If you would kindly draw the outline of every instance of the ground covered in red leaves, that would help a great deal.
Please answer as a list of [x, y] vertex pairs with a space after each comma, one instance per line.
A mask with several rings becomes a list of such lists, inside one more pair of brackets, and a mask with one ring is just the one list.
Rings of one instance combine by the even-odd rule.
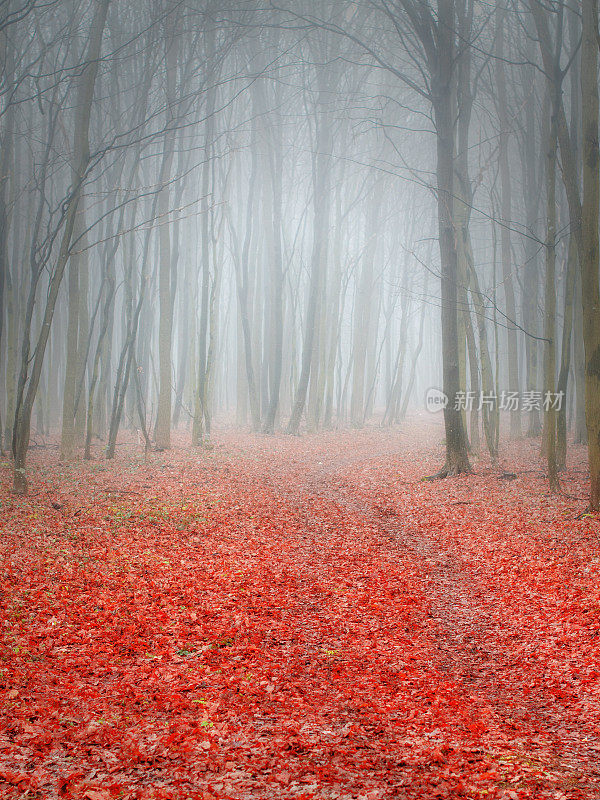
[[[143, 457], [133, 445], [114, 461], [58, 465], [55, 448], [32, 452], [32, 495], [22, 500], [9, 493], [10, 465], [4, 463], [0, 496], [2, 529], [2, 648], [0, 652], [0, 797], [109, 799], [114, 798], [306, 798], [600, 798], [600, 520], [581, 515], [586, 503], [584, 451], [575, 451], [560, 496], [549, 497], [536, 443], [524, 441], [505, 449], [501, 468], [475, 460], [475, 475], [430, 483], [420, 479], [440, 466], [443, 451], [439, 427], [423, 438], [402, 430], [334, 433], [300, 438], [216, 434], [212, 451], [192, 450], [182, 441], [171, 451]], [[517, 475], [511, 480], [500, 477], [504, 467]]]

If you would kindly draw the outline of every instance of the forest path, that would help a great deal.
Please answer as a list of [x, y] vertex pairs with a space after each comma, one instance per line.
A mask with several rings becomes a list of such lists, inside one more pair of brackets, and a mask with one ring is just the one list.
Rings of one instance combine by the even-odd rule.
[[[541, 770], [558, 796], [600, 798], [600, 700], [594, 667], [600, 666], [592, 656], [589, 660], [592, 688], [570, 656], [570, 648], [585, 650], [585, 637], [597, 646], [598, 631], [560, 613], [578, 591], [569, 592], [569, 563], [585, 573], [589, 566], [558, 536], [548, 535], [523, 547], [521, 505], [527, 507], [527, 497], [520, 498], [512, 518], [503, 519], [504, 503], [496, 510], [485, 498], [486, 489], [506, 494], [492, 469], [482, 475], [433, 484], [416, 481], [414, 455], [403, 455], [399, 437], [376, 434], [357, 435], [352, 450], [313, 446], [290, 460], [289, 453], [262, 466], [264, 483], [296, 509], [311, 537], [301, 553], [301, 569], [316, 575], [332, 565], [327, 540], [318, 533], [330, 525], [343, 526], [349, 514], [348, 537], [360, 520], [370, 531], [383, 571], [390, 562], [400, 565], [423, 587], [422, 608], [426, 610], [416, 635], [432, 642], [431, 664], [468, 700], [465, 726], [491, 749], [507, 748], [500, 762], [519, 761], [523, 771], [505, 791], [527, 786], [527, 771]], [[543, 549], [548, 546], [549, 559], [564, 564], [564, 598], [556, 595], [556, 581], [546, 585]], [[416, 494], [418, 525], [414, 525], [411, 494]], [[339, 560], [334, 569], [343, 576], [344, 563]], [[536, 521], [535, 508], [531, 508], [530, 524]], [[479, 536], [478, 521], [483, 523], [483, 541]], [[328, 520], [328, 508], [334, 509], [333, 518]], [[594, 613], [592, 602], [584, 611]], [[552, 513], [543, 522], [552, 524]]]

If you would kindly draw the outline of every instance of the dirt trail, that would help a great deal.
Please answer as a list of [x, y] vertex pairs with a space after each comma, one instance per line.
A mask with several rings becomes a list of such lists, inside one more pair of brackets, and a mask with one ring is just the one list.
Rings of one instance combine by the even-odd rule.
[[[355, 525], [357, 516], [372, 528], [378, 544], [382, 566], [393, 560], [403, 561], [425, 588], [427, 613], [421, 633], [433, 642], [435, 668], [444, 674], [474, 702], [473, 715], [489, 722], [484, 726], [497, 734], [482, 737], [488, 745], [507, 749], [508, 756], [544, 769], [554, 784], [556, 796], [600, 798], [599, 704], [597, 694], [586, 695], [587, 708], [597, 713], [588, 717], [575, 715], [569, 697], [558, 699], [542, 690], [532, 691], [527, 661], [555, 645], [553, 637], [531, 640], [531, 631], [521, 629], [519, 616], [512, 619], [500, 613], [507, 594], [492, 577], [493, 563], [485, 569], [473, 569], [474, 542], [449, 540], [425, 519], [417, 531], [393, 506], [393, 489], [402, 479], [397, 463], [390, 467], [389, 458], [397, 455], [397, 441], [379, 438], [361, 443], [351, 454], [323, 449], [316, 461], [300, 454], [296, 461], [271, 459], [264, 475], [266, 484], [298, 509], [308, 527], [327, 528], [327, 504], [351, 514]], [[460, 539], [461, 511], [467, 521], [470, 501], [455, 500], [452, 489], [466, 480], [455, 480], [445, 501], [437, 486], [431, 509], [433, 518], [454, 512]], [[524, 586], [511, 588], [523, 613], [534, 614], [535, 596]], [[318, 537], [311, 539], [309, 554], [314, 566], [323, 556]], [[315, 500], [323, 504], [315, 519]], [[343, 563], [336, 567], [343, 573]], [[336, 513], [334, 524], [340, 524]]]

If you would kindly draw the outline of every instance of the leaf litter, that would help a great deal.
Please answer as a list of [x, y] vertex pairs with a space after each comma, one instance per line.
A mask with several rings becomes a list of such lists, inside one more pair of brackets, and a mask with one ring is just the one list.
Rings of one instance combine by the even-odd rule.
[[[222, 431], [211, 451], [191, 451], [181, 439], [173, 449], [133, 463], [126, 450], [112, 463], [90, 462], [66, 473], [46, 455], [36, 453], [33, 496], [21, 500], [10, 494], [8, 471], [2, 475], [2, 601], [0, 796], [38, 798], [192, 798], [320, 798], [505, 798], [600, 798], [600, 554], [597, 517], [581, 514], [586, 489], [584, 451], [573, 448], [572, 467], [562, 478], [567, 495], [548, 495], [534, 442], [514, 443], [499, 468], [481, 458], [471, 476], [423, 483], [442, 457], [439, 435], [368, 429], [311, 436], [259, 438]], [[515, 479], [495, 480], [509, 469]]]

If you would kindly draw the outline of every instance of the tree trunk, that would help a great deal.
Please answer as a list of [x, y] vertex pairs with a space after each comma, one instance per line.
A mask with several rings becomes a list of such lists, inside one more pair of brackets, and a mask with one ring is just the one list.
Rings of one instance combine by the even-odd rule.
[[400, 413], [400, 419], [404, 419], [406, 415], [415, 380], [419, 358], [423, 345], [423, 340], [424, 324], [427, 306], [427, 296], [428, 274], [426, 271], [423, 292], [423, 297], [420, 317], [418, 339], [417, 344], [412, 359], [407, 386], [404, 396]]
[[457, 294], [458, 270], [453, 211], [454, 203], [454, 124], [452, 80], [452, 71], [454, 55], [454, 0], [438, 0], [438, 70], [432, 76], [432, 98], [436, 128], [437, 160], [436, 170], [440, 257], [441, 261], [441, 307], [443, 383], [443, 390], [448, 399], [444, 412], [446, 439], [446, 461], [438, 477], [443, 477], [470, 471], [466, 438], [461, 413], [458, 409], [457, 398], [460, 387], [458, 348]]
[[94, 415], [94, 397], [100, 369], [100, 363], [104, 347], [105, 339], [109, 330], [115, 292], [115, 278], [113, 261], [117, 246], [118, 238], [112, 252], [107, 259], [106, 270], [106, 279], [104, 283], [105, 300], [103, 306], [100, 327], [91, 372], [88, 393], [84, 458], [91, 459], [91, 445], [93, 433]]
[[586, 368], [586, 419], [588, 434], [588, 453], [591, 485], [590, 492], [590, 508], [594, 511], [600, 511], [600, 297], [598, 271], [599, 267], [598, 233], [599, 191], [598, 97], [598, 81], [597, 76], [598, 54], [598, 0], [582, 0], [583, 30], [581, 73], [583, 156], [583, 191], [580, 265], [582, 277], [583, 325]]
[[59, 289], [69, 256], [70, 244], [82, 186], [89, 163], [89, 122], [104, 28], [110, 0], [98, 0], [91, 25], [84, 69], [81, 74], [76, 103], [74, 135], [73, 188], [68, 203], [61, 242], [56, 264], [50, 282], [41, 330], [35, 350], [31, 372], [26, 391], [18, 400], [13, 438], [14, 472], [13, 486], [18, 495], [28, 492], [25, 468], [33, 408], [42, 369], [43, 361]]
[[574, 237], [570, 236], [569, 240], [567, 262], [567, 273], [565, 283], [564, 308], [560, 367], [557, 386], [557, 391], [561, 401], [560, 406], [557, 410], [557, 450], [556, 457], [558, 470], [564, 470], [566, 466], [567, 438], [567, 403], [568, 379], [571, 363], [571, 351], [573, 320], [573, 302], [577, 265], [577, 252]]
[[[538, 329], [538, 295], [539, 291], [538, 244], [535, 238], [537, 225], [540, 189], [538, 177], [536, 173], [536, 165], [540, 162], [535, 151], [536, 132], [535, 127], [535, 110], [533, 102], [527, 102], [525, 110], [525, 132], [522, 153], [524, 178], [523, 180], [527, 235], [524, 245], [525, 263], [524, 267], [522, 311], [523, 325], [530, 335], [525, 337], [525, 372], [526, 388], [528, 392], [536, 392], [538, 373], [538, 351], [539, 343], [536, 337]], [[534, 407], [527, 413], [527, 437], [536, 437], [540, 435], [541, 429], [539, 410]], [[533, 68], [528, 68], [525, 74], [526, 80], [533, 80]]]
[[556, 412], [552, 401], [555, 390], [556, 353], [555, 336], [555, 323], [556, 305], [555, 282], [556, 232], [556, 166], [557, 154], [555, 113], [557, 104], [552, 99], [547, 155], [546, 176], [547, 224], [544, 335], [546, 340], [545, 347], [544, 379], [545, 399], [547, 404], [545, 426], [546, 430], [545, 443], [550, 491], [559, 491], [558, 474], [556, 456]]
[[172, 342], [173, 320], [171, 246], [169, 214], [171, 210], [170, 201], [170, 186], [176, 131], [174, 125], [174, 101], [176, 80], [177, 58], [176, 38], [169, 29], [166, 33], [166, 88], [168, 109], [167, 128], [164, 139], [163, 161], [161, 165], [159, 198], [158, 203], [159, 269], [159, 391], [155, 432], [156, 447], [160, 450], [170, 449], [170, 437], [172, 398]]
[[[201, 268], [202, 272], [198, 340], [197, 381], [192, 432], [192, 445], [199, 446], [203, 445], [206, 435], [208, 385], [207, 387], [210, 284], [210, 221], [209, 217], [212, 213], [211, 172], [211, 164], [213, 148], [214, 124], [214, 113], [216, 98], [216, 91], [214, 85], [209, 88], [207, 95], [204, 146], [204, 163], [202, 169], [200, 219], [201, 235]], [[210, 27], [207, 33], [207, 47], [209, 63], [211, 63], [214, 53], [214, 31]], [[211, 75], [214, 83], [215, 76]]]
[[[11, 104], [4, 112], [0, 121], [0, 354], [2, 349], [2, 341], [5, 334], [5, 322], [4, 318], [5, 308], [5, 291], [9, 282], [8, 246], [9, 220], [7, 201], [10, 184], [9, 178], [13, 149], [14, 105]], [[3, 87], [11, 87], [14, 77], [14, 60], [13, 47], [7, 30], [0, 30], [0, 77]], [[0, 452], [3, 452], [2, 437], [2, 422], [0, 413]], [[4, 10], [7, 14], [11, 11], [8, 3]], [[11, 377], [7, 374], [7, 383]]]
[[317, 100], [316, 119], [317, 132], [313, 171], [314, 192], [313, 241], [310, 278], [302, 354], [301, 370], [293, 407], [287, 429], [289, 434], [297, 434], [305, 405], [313, 357], [313, 351], [318, 343], [315, 336], [320, 306], [319, 288], [321, 284], [321, 274], [325, 266], [327, 243], [326, 239], [329, 223], [331, 152], [332, 141], [326, 105], [330, 101], [326, 87], [320, 87]]
[[377, 227], [382, 197], [381, 189], [376, 185], [368, 207], [365, 223], [366, 228], [365, 232], [366, 242], [363, 250], [362, 267], [356, 290], [356, 296], [354, 313], [352, 385], [350, 411], [351, 423], [353, 427], [362, 427], [364, 419], [365, 403], [365, 375], [371, 316], [373, 308], [373, 292], [374, 288], [373, 271], [378, 235]]
[[[517, 330], [515, 326], [516, 318], [516, 307], [511, 264], [511, 244], [510, 237], [511, 213], [511, 188], [509, 158], [509, 124], [504, 59], [504, 8], [497, 6], [496, 56], [495, 63], [498, 107], [500, 130], [498, 142], [499, 150], [499, 163], [501, 187], [501, 232], [500, 236], [502, 273], [507, 321], [506, 331], [507, 339], [508, 386], [510, 393], [519, 393], [518, 351]], [[517, 439], [521, 434], [520, 412], [517, 406], [510, 410], [510, 436]]]

